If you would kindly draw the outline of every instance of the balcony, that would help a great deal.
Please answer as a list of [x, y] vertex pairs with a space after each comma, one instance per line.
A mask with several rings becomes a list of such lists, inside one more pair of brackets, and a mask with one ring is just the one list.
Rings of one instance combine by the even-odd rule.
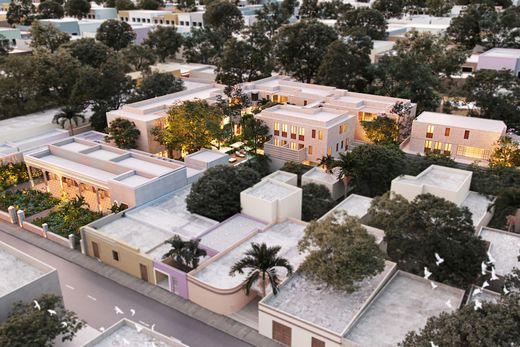
[[281, 160], [288, 161], [301, 162], [307, 159], [306, 152], [306, 148], [304, 147], [300, 149], [295, 150], [290, 148], [288, 143], [282, 146], [275, 146], [272, 139], [271, 141], [264, 143], [264, 152], [267, 156]]

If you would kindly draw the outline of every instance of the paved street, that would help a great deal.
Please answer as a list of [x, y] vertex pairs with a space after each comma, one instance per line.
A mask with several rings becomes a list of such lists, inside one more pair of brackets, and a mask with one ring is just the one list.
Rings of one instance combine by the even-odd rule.
[[[155, 330], [168, 336], [172, 336], [193, 347], [224, 346], [247, 346], [249, 345], [229, 335], [157, 302], [88, 270], [47, 252], [13, 236], [0, 231], [0, 240], [50, 265], [58, 270], [63, 295], [66, 307], [74, 311], [91, 326], [97, 329], [106, 328], [125, 317], [149, 327], [153, 326]], [[115, 305], [124, 311], [124, 315], [115, 315]], [[135, 310], [136, 315], [132, 316], [131, 310]], [[0, 230], [6, 224], [0, 223]]]

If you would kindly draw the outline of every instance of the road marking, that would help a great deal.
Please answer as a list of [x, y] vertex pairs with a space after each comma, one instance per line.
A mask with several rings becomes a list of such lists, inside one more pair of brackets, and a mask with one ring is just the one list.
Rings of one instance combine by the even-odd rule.
[[97, 301], [97, 299], [89, 295], [87, 295], [88, 298], [94, 301]]
[[149, 324], [144, 322], [140, 320], [138, 322], [143, 325], [148, 326], [146, 327], [150, 327], [150, 325]]
[[74, 287], [67, 284], [66, 283], [66, 287], [72, 290], [76, 289]]

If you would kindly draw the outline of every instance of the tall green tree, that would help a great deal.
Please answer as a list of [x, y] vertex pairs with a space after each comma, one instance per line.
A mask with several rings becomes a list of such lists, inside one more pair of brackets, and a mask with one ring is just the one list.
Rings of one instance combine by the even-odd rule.
[[203, 18], [205, 25], [211, 29], [217, 32], [225, 38], [230, 38], [234, 33], [237, 34], [242, 30], [244, 23], [243, 15], [236, 5], [226, 0], [216, 0], [207, 5]]
[[447, 32], [451, 39], [470, 50], [474, 48], [477, 45], [482, 45], [489, 48], [495, 46], [496, 42], [496, 34], [499, 30], [498, 23], [498, 16], [493, 5], [484, 3], [481, 4], [468, 6], [465, 12], [459, 16], [453, 18], [447, 30]]
[[142, 45], [135, 45], [131, 44], [131, 45], [121, 51], [121, 52], [132, 71], [148, 72], [151, 66], [155, 64], [157, 60], [157, 56], [155, 54], [153, 50], [146, 46]]
[[38, 21], [34, 21], [31, 26], [30, 31], [32, 39], [31, 40], [31, 47], [36, 48], [40, 48], [40, 47], [48, 49], [52, 52], [56, 51], [59, 47], [69, 42], [71, 38], [69, 34], [58, 29], [54, 24], [50, 23], [44, 24]]
[[426, 7], [428, 11], [428, 14], [432, 16], [440, 17], [448, 15], [454, 4], [452, 1], [448, 0], [426, 0]]
[[299, 10], [299, 14], [302, 19], [315, 19], [319, 18], [319, 12], [318, 1], [316, 0], [302, 0], [301, 6], [300, 6]]
[[257, 22], [254, 23], [252, 27], [257, 30], [263, 33], [271, 40], [274, 36], [276, 31], [283, 25], [289, 23], [289, 19], [291, 14], [288, 10], [283, 7], [281, 3], [275, 2], [268, 2], [262, 6], [262, 8], [256, 11], [256, 16]]
[[356, 193], [373, 197], [384, 193], [390, 189], [391, 181], [396, 177], [402, 174], [405, 169], [406, 164], [404, 154], [397, 146], [391, 146], [380, 144], [367, 144], [355, 148], [350, 152], [344, 153], [340, 153], [340, 157], [337, 162], [336, 166], [340, 167], [340, 177], [351, 178]]
[[386, 19], [395, 18], [401, 18], [404, 12], [405, 0], [377, 0], [372, 4], [372, 8], [378, 11], [383, 14]]
[[417, 332], [409, 332], [404, 340], [398, 346], [409, 347], [435, 345], [450, 347], [457, 347], [462, 346], [469, 347], [492, 346], [513, 346], [520, 341], [520, 295], [503, 298], [497, 303], [486, 301], [482, 302], [482, 308], [476, 309], [474, 305], [470, 304], [450, 313], [442, 313], [438, 316], [429, 318], [424, 328]]
[[178, 33], [176, 27], [172, 26], [171, 27], [165, 26], [157, 26], [154, 30], [149, 33], [147, 38], [143, 44], [151, 48], [160, 61], [163, 62], [167, 59], [166, 58], [174, 56], [178, 52], [182, 45], [183, 41], [182, 35]]
[[[11, 44], [11, 41], [5, 38], [6, 37], [0, 34], [0, 58], [3, 56], [7, 56], [9, 53], [13, 48]], [[1, 61], [0, 59], [0, 63], [1, 65]]]
[[343, 13], [339, 16], [336, 25], [336, 30], [343, 36], [348, 36], [354, 33], [361, 33], [370, 37], [374, 40], [383, 40], [386, 36], [386, 30], [387, 24], [384, 15], [380, 12], [374, 9], [366, 7], [360, 7]]
[[170, 258], [170, 257], [175, 261], [175, 265], [184, 272], [188, 272], [198, 267], [201, 259], [207, 255], [206, 250], [199, 248], [200, 240], [201, 239], [184, 241], [179, 235], [175, 235], [172, 239], [165, 241], [165, 244], [169, 244], [171, 248], [168, 252], [163, 255], [163, 259]]
[[369, 54], [372, 43], [368, 37], [364, 37], [366, 41], [361, 38], [358, 40], [349, 40], [346, 42], [339, 40], [335, 41], [329, 45], [317, 72], [316, 77], [316, 83], [323, 85], [332, 86], [350, 91], [361, 92], [365, 91], [369, 82], [371, 65]]
[[182, 80], [169, 73], [152, 72], [144, 75], [142, 80], [133, 97], [131, 102], [136, 101], [150, 99], [156, 97], [181, 91], [184, 89], [184, 84]]
[[300, 252], [309, 252], [299, 269], [304, 275], [314, 280], [322, 281], [338, 290], [343, 290], [347, 292], [353, 292], [358, 289], [358, 283], [364, 279], [369, 278], [383, 271], [385, 265], [384, 254], [376, 244], [374, 236], [368, 234], [357, 218], [349, 216], [345, 212], [333, 214], [320, 221], [311, 221], [306, 227], [304, 237], [300, 240], [298, 245]]
[[118, 148], [127, 149], [132, 149], [137, 147], [137, 141], [140, 135], [140, 131], [136, 128], [135, 123], [123, 118], [117, 118], [110, 122], [108, 129], [107, 127], [108, 136], [106, 136], [106, 141], [114, 141], [114, 142]]
[[262, 148], [264, 143], [269, 141], [271, 138], [269, 127], [262, 121], [256, 118], [252, 115], [246, 115], [241, 119], [242, 133], [242, 140], [247, 146], [252, 148], [256, 154], [258, 148]]
[[242, 166], [236, 167], [224, 165], [219, 165], [206, 170], [201, 178], [193, 184], [190, 192], [186, 199], [187, 208], [190, 212], [199, 214], [218, 221], [223, 221], [241, 211], [240, 200], [240, 193], [260, 181], [261, 177], [258, 172], [248, 167]]
[[184, 12], [192, 12], [197, 10], [197, 8], [195, 0], [180, 0], [179, 2], [178, 0], [177, 8]]
[[206, 27], [202, 28], [196, 28], [192, 27], [190, 35], [184, 39], [183, 51], [183, 55], [187, 62], [192, 63], [213, 64], [217, 63], [222, 54], [226, 38], [217, 32]]
[[86, 0], [67, 0], [64, 5], [65, 12], [68, 16], [75, 17], [79, 19], [83, 18], [89, 13], [90, 9], [90, 4], [91, 3]]
[[65, 124], [68, 123], [68, 127], [72, 136], [74, 133], [74, 125], [78, 127], [80, 119], [83, 123], [85, 120], [85, 116], [81, 113], [75, 108], [70, 106], [66, 106], [58, 113], [53, 117], [53, 122], [62, 126], [62, 128], [65, 128]]
[[513, 223], [511, 223], [508, 217], [516, 215], [518, 209], [520, 209], [520, 187], [516, 186], [517, 187], [510, 187], [498, 193], [495, 201], [492, 206], [494, 208], [493, 217], [489, 224], [490, 227], [492, 227], [504, 230], [513, 231]]
[[398, 145], [399, 128], [395, 120], [386, 116], [380, 116], [371, 121], [363, 121], [362, 124], [364, 130], [367, 137], [372, 143], [387, 144], [391, 144]]
[[153, 0], [139, 0], [137, 6], [139, 8], [145, 10], [157, 10], [161, 7], [161, 3], [159, 1]]
[[490, 167], [520, 167], [520, 143], [514, 140], [510, 137], [505, 137], [500, 139], [495, 150], [491, 153], [489, 163]]
[[6, 15], [7, 21], [10, 25], [20, 24], [23, 25], [31, 25], [33, 19], [35, 15], [36, 9], [31, 0], [12, 0], [9, 4], [8, 10]]
[[[75, 313], [66, 309], [63, 304], [62, 298], [53, 294], [46, 294], [37, 298], [32, 302], [17, 302], [6, 320], [0, 324], [0, 346], [21, 347], [34, 346], [49, 347], [53, 346], [56, 338], [61, 337], [61, 342], [72, 341], [78, 331], [84, 327], [85, 323], [77, 317]], [[53, 310], [56, 314], [49, 314], [49, 310]], [[37, 302], [38, 306], [34, 306]]]
[[248, 296], [252, 287], [258, 282], [262, 289], [262, 297], [265, 297], [267, 293], [267, 286], [270, 286], [274, 295], [278, 294], [278, 287], [281, 281], [278, 274], [278, 269], [283, 268], [287, 271], [288, 276], [293, 273], [293, 268], [287, 259], [279, 256], [278, 254], [281, 250], [281, 246], [273, 246], [269, 247], [264, 243], [252, 243], [251, 248], [246, 251], [243, 258], [236, 262], [231, 268], [230, 275], [233, 276], [237, 273], [242, 274], [247, 270], [248, 272], [243, 288]]
[[176, 151], [180, 151], [188, 153], [192, 153], [204, 148], [211, 147], [211, 143], [214, 138], [214, 133], [210, 131], [211, 125], [207, 127], [211, 123], [221, 124], [223, 117], [221, 109], [216, 106], [210, 105], [204, 100], [189, 100], [173, 105], [169, 110], [163, 127], [156, 127], [151, 131], [157, 141], [166, 147], [170, 156]]
[[[384, 230], [388, 256], [403, 270], [422, 276], [426, 266], [432, 274], [430, 279], [442, 282], [446, 284], [464, 288], [474, 282], [479, 276], [481, 269], [481, 263], [487, 259], [486, 253], [487, 249], [485, 242], [476, 236], [470, 211], [466, 207], [460, 208], [453, 203], [442, 198], [429, 194], [418, 195], [411, 203], [398, 194], [391, 199], [388, 193], [375, 199], [369, 211], [371, 217], [371, 225]], [[435, 252], [445, 260], [442, 264], [436, 265]]]
[[64, 14], [64, 10], [63, 6], [59, 3], [55, 1], [51, 0], [47, 0], [45, 1], [40, 3], [38, 7], [38, 18], [41, 19], [56, 19], [63, 18]]
[[520, 129], [520, 114], [516, 111], [517, 107], [520, 103], [520, 81], [507, 70], [495, 71], [497, 70], [479, 70], [467, 78], [462, 88], [462, 93], [468, 102], [475, 102], [478, 110], [470, 112], [470, 114], [483, 118], [503, 120], [509, 128]]
[[83, 65], [88, 65], [94, 68], [99, 68], [102, 64], [106, 62], [112, 53], [109, 47], [102, 43], [97, 41], [92, 38], [80, 38], [82, 39], [75, 40], [69, 43], [66, 48], [74, 58], [76, 58]]
[[311, 183], [303, 185], [302, 190], [302, 220], [307, 221], [315, 220], [319, 218], [329, 211], [334, 207], [334, 201], [329, 190], [326, 186], [314, 183]]
[[274, 47], [273, 52], [276, 60], [276, 64], [280, 71], [291, 75], [300, 81], [309, 83], [314, 79], [329, 45], [338, 38], [333, 28], [319, 22], [313, 21], [302, 21], [294, 24], [288, 25], [281, 27], [274, 39]]
[[318, 17], [322, 19], [337, 19], [341, 14], [351, 10], [353, 8], [351, 4], [344, 2], [340, 0], [332, 0], [328, 1], [323, 1], [318, 4]]
[[96, 39], [101, 42], [107, 46], [112, 48], [117, 51], [127, 47], [136, 39], [136, 35], [132, 28], [128, 23], [113, 19], [110, 19], [103, 22], [97, 30]]

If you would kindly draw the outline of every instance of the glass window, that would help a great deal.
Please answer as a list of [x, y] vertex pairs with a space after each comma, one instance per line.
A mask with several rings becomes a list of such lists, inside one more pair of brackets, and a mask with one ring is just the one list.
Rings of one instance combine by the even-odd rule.
[[469, 130], [465, 130], [464, 135], [464, 139], [469, 139], [470, 132]]
[[291, 125], [291, 132], [292, 134], [296, 134], [297, 132], [297, 127], [293, 125], [292, 127]]
[[446, 128], [445, 131], [445, 136], [449, 136], [450, 134], [450, 128]]
[[433, 125], [428, 125], [427, 127], [427, 131], [426, 136], [427, 138], [431, 138], [433, 137], [434, 127]]
[[112, 251], [112, 255], [114, 260], [119, 261], [119, 256], [117, 251]]
[[287, 132], [288, 126], [287, 124], [282, 124], [282, 131]]
[[314, 129], [312, 129], [312, 133], [311, 137], [314, 138], [316, 138], [316, 130]]
[[279, 122], [275, 122], [274, 125], [274, 130], [280, 130], [280, 126]]
[[299, 135], [304, 136], [305, 134], [305, 128], [301, 127], [299, 129]]
[[308, 148], [308, 154], [311, 155], [312, 155], [313, 151], [313, 149], [312, 145], [309, 145]]
[[318, 138], [319, 140], [323, 140], [323, 132], [320, 130], [318, 133]]
[[295, 142], [291, 142], [291, 149], [293, 150], [297, 150], [298, 148], [298, 144]]

